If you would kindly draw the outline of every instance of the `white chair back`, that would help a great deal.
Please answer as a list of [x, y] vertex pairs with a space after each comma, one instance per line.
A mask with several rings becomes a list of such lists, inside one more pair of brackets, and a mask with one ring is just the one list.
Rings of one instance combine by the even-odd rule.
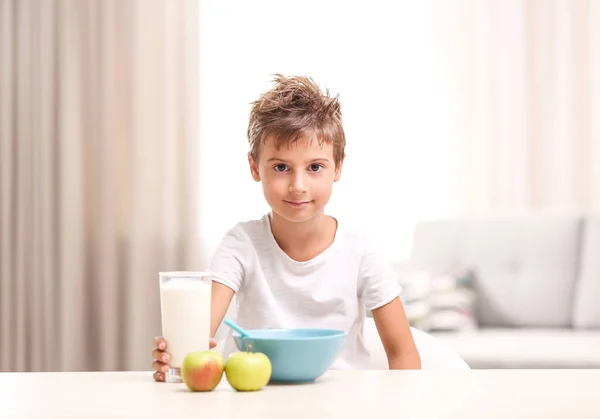
[[[422, 369], [427, 370], [438, 369], [469, 370], [470, 368], [466, 362], [452, 348], [424, 332], [415, 328], [411, 328], [414, 339], [421, 358]], [[371, 362], [369, 366], [370, 369], [388, 369], [387, 358], [386, 354], [378, 334], [373, 318], [367, 317], [365, 320], [364, 331], [364, 335], [368, 348], [371, 353]]]

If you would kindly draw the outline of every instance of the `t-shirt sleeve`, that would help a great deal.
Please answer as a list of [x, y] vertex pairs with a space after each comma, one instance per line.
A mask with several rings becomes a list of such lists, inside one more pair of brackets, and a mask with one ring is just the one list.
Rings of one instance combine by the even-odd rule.
[[374, 310], [390, 302], [395, 298], [399, 296], [401, 292], [401, 287], [399, 283], [390, 261], [385, 258], [381, 252], [372, 246], [365, 250], [362, 256], [359, 274], [359, 295], [368, 310]]
[[237, 293], [242, 287], [247, 267], [247, 254], [249, 238], [245, 232], [239, 227], [233, 227], [223, 238], [211, 260], [209, 268], [213, 281], [223, 284], [230, 288]]

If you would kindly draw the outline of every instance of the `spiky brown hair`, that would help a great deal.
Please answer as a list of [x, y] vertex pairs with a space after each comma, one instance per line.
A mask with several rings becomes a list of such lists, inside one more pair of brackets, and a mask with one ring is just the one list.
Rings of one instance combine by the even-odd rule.
[[309, 77], [299, 76], [285, 77], [280, 74], [276, 74], [274, 80], [274, 87], [259, 97], [252, 105], [247, 133], [250, 147], [250, 154], [254, 160], [258, 161], [261, 145], [269, 138], [273, 139], [275, 148], [294, 143], [305, 135], [315, 135], [320, 144], [332, 144], [334, 149], [334, 159], [336, 166], [343, 159], [346, 142], [342, 122], [341, 106], [337, 97], [331, 97], [327, 89], [324, 94], [317, 84]]

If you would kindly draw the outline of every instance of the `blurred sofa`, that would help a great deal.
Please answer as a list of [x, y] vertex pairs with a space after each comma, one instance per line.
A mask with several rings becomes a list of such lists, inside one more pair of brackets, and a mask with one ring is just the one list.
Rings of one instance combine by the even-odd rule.
[[[521, 215], [425, 221], [418, 224], [415, 229], [410, 259], [399, 274], [404, 279], [424, 272], [447, 276], [457, 272], [468, 272], [472, 274], [469, 291], [474, 298], [452, 300], [473, 302], [473, 322], [464, 328], [465, 322], [446, 322], [455, 326], [425, 328], [428, 333], [456, 350], [471, 368], [600, 368], [600, 217], [561, 216], [555, 215]], [[413, 307], [409, 301], [407, 312]]]

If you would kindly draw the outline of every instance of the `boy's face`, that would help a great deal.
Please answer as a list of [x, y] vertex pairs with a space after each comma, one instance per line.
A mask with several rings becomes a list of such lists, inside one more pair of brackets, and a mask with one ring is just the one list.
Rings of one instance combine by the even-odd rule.
[[259, 158], [256, 162], [248, 155], [252, 175], [255, 181], [262, 182], [265, 197], [273, 212], [289, 221], [296, 222], [304, 222], [324, 212], [324, 208], [331, 196], [333, 184], [340, 179], [343, 160], [336, 167], [333, 157], [333, 145], [324, 143], [320, 146], [316, 138], [308, 137], [303, 137], [296, 142], [276, 149], [269, 137], [261, 147]]

